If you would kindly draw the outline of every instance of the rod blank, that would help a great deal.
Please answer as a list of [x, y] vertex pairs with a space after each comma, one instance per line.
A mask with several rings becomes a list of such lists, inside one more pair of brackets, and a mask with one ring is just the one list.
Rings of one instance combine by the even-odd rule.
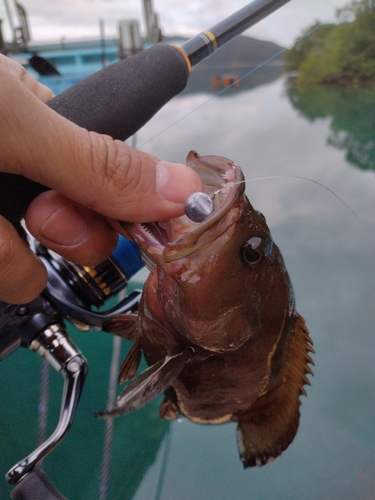
[[216, 50], [276, 10], [291, 0], [254, 0], [254, 1], [236, 12], [210, 29], [203, 32], [197, 35], [183, 44], [181, 48], [187, 56], [192, 67], [197, 64], [210, 55]]

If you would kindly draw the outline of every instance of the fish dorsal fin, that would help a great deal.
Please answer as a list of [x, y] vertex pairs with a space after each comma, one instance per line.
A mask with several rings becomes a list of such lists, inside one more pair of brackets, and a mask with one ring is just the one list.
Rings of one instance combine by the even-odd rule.
[[261, 466], [271, 461], [282, 453], [294, 439], [298, 428], [300, 415], [299, 409], [300, 403], [300, 394], [306, 395], [303, 385], [310, 384], [306, 374], [313, 374], [307, 363], [314, 364], [308, 353], [313, 352], [312, 343], [304, 320], [301, 316], [297, 315], [292, 326], [295, 329], [288, 356], [280, 370], [276, 387], [271, 389], [254, 403], [246, 414], [238, 418], [237, 439], [240, 456], [244, 467]]
[[117, 399], [113, 408], [109, 411], [96, 413], [96, 416], [104, 418], [125, 414], [142, 407], [162, 393], [171, 385], [181, 372], [191, 355], [189, 349], [175, 355], [171, 356], [167, 356], [148, 368], [139, 375], [129, 382], [122, 393]]

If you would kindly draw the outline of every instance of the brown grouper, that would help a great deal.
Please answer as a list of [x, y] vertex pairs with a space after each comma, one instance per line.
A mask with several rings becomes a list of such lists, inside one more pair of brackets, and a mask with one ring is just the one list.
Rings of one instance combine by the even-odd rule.
[[[296, 312], [292, 286], [280, 251], [273, 241], [264, 216], [253, 208], [245, 194], [245, 186], [241, 168], [230, 160], [216, 156], [201, 157], [193, 151], [188, 154], [187, 163], [202, 177], [205, 193], [213, 200], [213, 211], [201, 222], [192, 222], [186, 215], [166, 222], [141, 224], [126, 224], [126, 230], [140, 248], [145, 261], [152, 270], [145, 284], [138, 315], [126, 315], [113, 318], [104, 325], [104, 329], [135, 341], [121, 368], [120, 382], [131, 379], [113, 408], [98, 415], [105, 417], [126, 413], [142, 406], [160, 394], [165, 393], [160, 412], [162, 417], [172, 419], [182, 414], [194, 422], [205, 424], [219, 424], [230, 421], [238, 422], [237, 437], [240, 456], [244, 466], [264, 465], [282, 453], [292, 441], [298, 429], [300, 397], [308, 380], [306, 374], [311, 373], [309, 352], [313, 351], [304, 319]], [[142, 351], [150, 367], [135, 378]]]

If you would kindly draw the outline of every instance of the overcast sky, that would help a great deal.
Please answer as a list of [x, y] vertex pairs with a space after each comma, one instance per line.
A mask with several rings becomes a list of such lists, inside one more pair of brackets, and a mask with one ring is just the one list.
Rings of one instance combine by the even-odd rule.
[[[62, 37], [75, 38], [99, 35], [99, 18], [105, 21], [106, 34], [113, 36], [116, 32], [116, 26], [119, 19], [134, 18], [142, 21], [142, 0], [20, 0], [21, 4], [25, 7], [29, 15], [29, 22], [34, 40], [55, 40]], [[177, 34], [193, 35], [212, 26], [237, 10], [250, 3], [245, 0], [153, 0], [154, 7], [159, 15], [159, 20], [163, 33], [170, 35]], [[290, 45], [300, 33], [302, 29], [310, 25], [317, 19], [324, 22], [334, 16], [336, 9], [348, 4], [350, 0], [291, 0], [290, 2], [249, 30], [245, 33], [256, 38], [271, 40], [285, 46]]]

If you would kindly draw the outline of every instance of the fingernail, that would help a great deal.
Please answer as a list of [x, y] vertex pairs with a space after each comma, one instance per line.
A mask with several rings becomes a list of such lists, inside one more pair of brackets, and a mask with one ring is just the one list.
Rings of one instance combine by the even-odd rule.
[[88, 230], [88, 223], [79, 210], [73, 204], [67, 204], [66, 206], [59, 209], [52, 213], [42, 224], [40, 232], [43, 237], [56, 244], [66, 246], [71, 246], [79, 244], [86, 238]]
[[184, 203], [189, 195], [197, 191], [200, 191], [202, 187], [201, 181], [197, 173], [189, 167], [185, 165], [172, 163], [163, 161], [157, 161], [156, 168], [156, 186], [159, 193], [162, 197], [171, 202], [180, 204]]

